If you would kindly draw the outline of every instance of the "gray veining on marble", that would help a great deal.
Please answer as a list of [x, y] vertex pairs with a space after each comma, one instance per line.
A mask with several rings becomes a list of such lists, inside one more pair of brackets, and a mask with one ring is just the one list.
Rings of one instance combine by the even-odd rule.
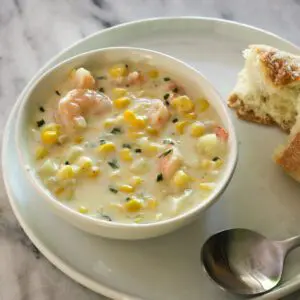
[[[99, 30], [124, 22], [145, 18], [164, 16], [196, 15], [228, 19], [256, 26], [271, 31], [300, 45], [300, 0], [155, 0], [0, 0], [0, 109], [1, 114], [0, 123], [1, 133], [9, 113], [17, 97], [26, 84], [34, 74], [45, 62], [64, 48], [84, 37]], [[24, 234], [13, 215], [1, 180], [0, 193], [0, 300], [61, 300], [65, 299], [82, 300], [105, 299], [82, 287], [67, 277], [50, 264], [39, 252]], [[285, 298], [285, 300], [300, 299], [300, 292]]]

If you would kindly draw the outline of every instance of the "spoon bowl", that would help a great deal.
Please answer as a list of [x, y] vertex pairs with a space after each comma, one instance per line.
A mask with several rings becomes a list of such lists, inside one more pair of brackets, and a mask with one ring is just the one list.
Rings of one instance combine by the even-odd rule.
[[264, 293], [275, 287], [280, 281], [282, 274], [285, 257], [289, 251], [298, 246], [300, 242], [300, 237], [296, 237], [283, 241], [272, 241], [260, 234], [250, 230], [244, 229], [232, 229], [217, 233], [209, 238], [202, 247], [201, 256], [204, 268], [208, 275], [222, 288], [236, 294], [247, 295], [252, 295]]

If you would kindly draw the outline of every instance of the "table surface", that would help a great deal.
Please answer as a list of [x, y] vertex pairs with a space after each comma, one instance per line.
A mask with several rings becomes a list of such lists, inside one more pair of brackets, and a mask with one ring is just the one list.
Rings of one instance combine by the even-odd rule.
[[[145, 18], [164, 16], [201, 16], [221, 18], [249, 24], [271, 31], [295, 43], [300, 45], [300, 36], [298, 31], [300, 27], [300, 0], [210, 0], [85, 0], [0, 0], [0, 110], [1, 114], [0, 123], [0, 130], [1, 134], [9, 113], [18, 96], [27, 83], [39, 68], [48, 60], [66, 47], [88, 35], [107, 27], [124, 22]], [[0, 198], [0, 300], [61, 300], [66, 299], [81, 300], [106, 299], [84, 288], [67, 277], [49, 263], [24, 234], [12, 212], [1, 179]], [[285, 300], [300, 299], [300, 291], [284, 299]]]

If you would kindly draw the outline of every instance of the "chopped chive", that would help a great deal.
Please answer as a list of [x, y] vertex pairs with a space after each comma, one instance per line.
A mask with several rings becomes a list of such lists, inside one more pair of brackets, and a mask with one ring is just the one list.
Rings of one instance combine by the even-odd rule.
[[122, 133], [121, 128], [117, 127], [114, 127], [111, 132], [113, 134], [121, 134]]
[[118, 190], [112, 187], [109, 187], [109, 189], [112, 193], [117, 194], [118, 192]]
[[70, 164], [69, 161], [65, 161], [65, 165], [69, 165]]
[[61, 93], [57, 90], [55, 90], [55, 93], [59, 96], [61, 96]]
[[131, 149], [131, 145], [130, 144], [126, 144], [126, 143], [121, 146], [124, 148], [126, 148]]
[[118, 163], [116, 159], [115, 159], [111, 161], [108, 161], [108, 165], [113, 169], [118, 169], [119, 167]]
[[100, 145], [102, 145], [106, 143], [106, 140], [104, 139], [100, 139], [99, 142]]
[[38, 127], [42, 127], [45, 123], [44, 119], [42, 119], [36, 122]]
[[159, 173], [156, 178], [157, 183], [158, 182], [163, 181], [163, 177], [162, 173]]
[[169, 98], [170, 94], [168, 93], [167, 93], [163, 96], [164, 100], [167, 100]]
[[173, 150], [172, 148], [162, 153], [159, 157], [159, 158], [164, 157], [165, 157], [174, 151]]
[[136, 153], [141, 153], [143, 151], [139, 148], [138, 148], [136, 149], [135, 150]]
[[170, 81], [170, 78], [169, 77], [165, 77], [164, 80], [165, 81]]
[[39, 108], [40, 112], [45, 112], [45, 110], [43, 106], [40, 106]]
[[101, 218], [104, 220], [109, 221], [111, 222], [112, 220], [113, 219], [109, 216], [105, 214], [101, 214]]
[[174, 142], [173, 141], [169, 139], [165, 139], [164, 141], [163, 139], [163, 144], [169, 144], [174, 145]]
[[128, 197], [125, 197], [127, 198], [124, 200], [128, 201], [132, 198]]
[[216, 156], [216, 157], [213, 158], [212, 161], [216, 161], [220, 159], [220, 158]]
[[177, 123], [178, 122], [178, 118], [174, 118], [172, 121], [172, 123]]
[[95, 78], [99, 80], [104, 80], [108, 78], [105, 76], [99, 76]]
[[178, 88], [176, 86], [173, 90], [174, 93], [178, 93]]
[[104, 93], [105, 93], [105, 91], [103, 87], [101, 87], [100, 89], [99, 87], [99, 92]]

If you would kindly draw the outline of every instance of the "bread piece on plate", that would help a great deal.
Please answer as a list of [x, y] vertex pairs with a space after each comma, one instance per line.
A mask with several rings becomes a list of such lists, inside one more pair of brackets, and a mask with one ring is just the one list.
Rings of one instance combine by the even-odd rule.
[[284, 170], [298, 181], [300, 181], [300, 81], [300, 57], [265, 45], [252, 45], [243, 52], [245, 63], [244, 67], [239, 74], [237, 82], [228, 100], [229, 107], [235, 109], [239, 118], [250, 121], [268, 125], [277, 124], [285, 131], [290, 133], [287, 145], [279, 147], [274, 155], [274, 159], [277, 164], [281, 165]]

